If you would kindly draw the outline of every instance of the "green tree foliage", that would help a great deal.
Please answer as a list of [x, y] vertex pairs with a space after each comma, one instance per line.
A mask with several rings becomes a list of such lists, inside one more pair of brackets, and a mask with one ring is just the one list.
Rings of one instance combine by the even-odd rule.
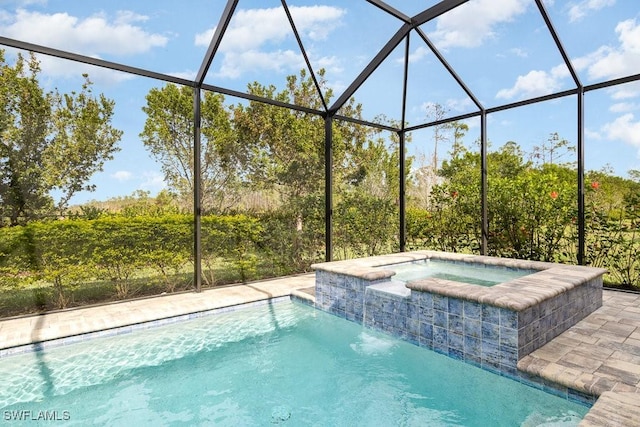
[[[234, 122], [239, 147], [243, 150], [242, 161], [245, 181], [254, 188], [262, 188], [276, 189], [283, 203], [312, 194], [320, 194], [323, 188], [324, 170], [324, 119], [316, 115], [251, 101], [248, 105], [237, 105], [234, 109]], [[288, 76], [286, 89], [276, 93], [276, 86], [264, 86], [256, 82], [249, 85], [248, 90], [250, 94], [283, 102], [294, 103], [307, 107], [318, 109], [322, 108], [312, 81], [302, 72], [299, 79], [295, 76]]]
[[[69, 200], [78, 191], [95, 189], [86, 183], [94, 173], [102, 170], [105, 161], [109, 160], [118, 149], [117, 144], [123, 133], [110, 125], [113, 114], [114, 102], [101, 95], [93, 96], [91, 89], [92, 84], [87, 75], [79, 93], [61, 94], [56, 90], [47, 93], [39, 85], [38, 76], [40, 69], [38, 60], [32, 54], [28, 59], [19, 54], [14, 65], [5, 62], [4, 51], [0, 51], [0, 149], [0, 226], [7, 223], [13, 226], [50, 215], [56, 210], [60, 213], [66, 208]], [[49, 193], [57, 189], [62, 195], [56, 205]]]
[[[490, 255], [541, 260], [554, 260], [575, 215], [574, 207], [576, 198], [575, 183], [575, 174], [563, 167], [549, 163], [536, 167], [529, 161], [525, 160], [525, 155], [515, 142], [510, 141], [500, 148], [488, 154], [488, 218], [489, 224], [488, 247]], [[432, 245], [439, 249], [450, 251], [469, 250], [478, 253], [481, 242], [480, 154], [460, 147], [450, 160], [444, 161], [439, 172], [444, 181], [435, 187], [433, 197], [435, 204], [429, 215], [436, 231], [431, 232]]]
[[626, 287], [640, 287], [640, 260], [637, 255], [640, 249], [640, 182], [633, 181], [610, 175], [606, 171], [590, 172], [586, 180], [585, 190], [586, 208], [586, 239], [587, 243], [586, 260], [589, 264], [607, 269], [609, 273], [604, 279], [611, 284], [622, 285]]
[[[524, 153], [518, 144], [512, 141], [488, 153], [488, 255], [547, 261], [576, 263], [578, 238], [577, 219], [577, 174], [570, 155], [575, 149], [554, 132], [540, 147], [534, 147], [531, 153]], [[640, 247], [640, 182], [615, 176], [609, 168], [586, 173], [586, 263], [610, 270], [605, 280], [608, 284], [629, 287], [640, 287], [640, 261], [636, 255]], [[459, 146], [442, 165], [438, 172], [441, 183], [433, 187], [430, 195], [432, 202], [426, 209], [415, 207], [407, 211], [407, 227], [408, 243], [411, 248], [431, 248], [449, 251], [479, 252], [481, 240], [480, 153]]]
[[[147, 105], [142, 109], [148, 116], [140, 136], [146, 148], [160, 164], [166, 181], [170, 188], [180, 196], [184, 210], [192, 205], [195, 179], [194, 172], [194, 112], [193, 89], [189, 87], [179, 87], [173, 84], [168, 84], [161, 89], [153, 88], [146, 96]], [[234, 205], [238, 178], [235, 167], [237, 159], [236, 147], [230, 120], [230, 114], [224, 105], [224, 96], [205, 91], [201, 104], [201, 200], [203, 213], [228, 211]]]
[[[239, 145], [243, 149], [242, 162], [243, 177], [247, 185], [255, 189], [273, 191], [279, 195], [280, 204], [278, 211], [264, 216], [268, 224], [266, 228], [274, 237], [273, 242], [282, 242], [288, 246], [273, 247], [274, 255], [280, 256], [279, 268], [285, 269], [285, 264], [303, 267], [322, 258], [324, 235], [324, 187], [325, 119], [319, 115], [285, 109], [256, 102], [234, 108], [234, 123]], [[365, 225], [374, 227], [381, 223], [386, 225], [379, 230], [388, 230], [386, 224], [393, 223], [393, 209], [378, 211], [368, 210], [373, 205], [394, 206], [398, 197], [398, 155], [397, 142], [392, 148], [371, 128], [345, 121], [333, 120], [333, 171], [336, 212], [334, 229], [342, 233], [336, 239], [338, 245], [357, 246], [353, 251], [344, 247], [345, 252], [351, 256], [362, 251], [366, 253], [390, 247], [388, 242], [394, 240], [394, 233], [389, 233], [375, 243], [366, 242], [364, 233], [348, 233], [345, 224], [357, 211]], [[249, 92], [255, 95], [319, 110], [323, 107], [312, 79], [303, 70], [299, 76], [288, 76], [285, 90], [278, 92], [275, 86], [264, 86], [254, 82], [249, 87]], [[340, 114], [361, 120], [361, 106], [352, 99], [340, 110]], [[321, 70], [319, 83], [329, 102], [333, 92], [326, 87]], [[383, 212], [385, 219], [373, 218]]]

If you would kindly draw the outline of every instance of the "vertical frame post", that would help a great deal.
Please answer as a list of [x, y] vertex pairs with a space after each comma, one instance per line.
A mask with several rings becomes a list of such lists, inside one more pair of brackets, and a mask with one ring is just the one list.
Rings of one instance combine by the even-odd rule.
[[200, 195], [201, 191], [201, 91], [199, 87], [194, 87], [193, 93], [194, 111], [194, 135], [193, 160], [194, 164], [193, 173], [194, 218], [194, 231], [193, 235], [194, 241], [194, 285], [197, 292], [201, 292], [202, 282], [202, 262], [201, 227], [201, 199]]
[[585, 248], [586, 244], [585, 231], [586, 220], [585, 215], [584, 171], [585, 173], [584, 126], [584, 88], [580, 86], [577, 95], [577, 121], [578, 125], [577, 146], [577, 165], [578, 169], [577, 174], [577, 187], [578, 221], [578, 237], [577, 262], [580, 266], [585, 264]]
[[406, 248], [406, 171], [406, 134], [405, 129], [408, 79], [408, 75], [410, 48], [410, 32], [406, 37], [404, 57], [403, 87], [402, 100], [402, 108], [400, 130], [398, 133], [399, 137], [399, 198], [398, 202], [399, 206], [399, 248], [400, 252], [405, 252]]
[[406, 248], [406, 199], [405, 195], [406, 191], [405, 172], [406, 167], [405, 154], [405, 132], [400, 130], [399, 135], [399, 236], [400, 252], [405, 252]]
[[325, 161], [325, 261], [329, 262], [333, 260], [332, 230], [333, 216], [333, 170], [332, 153], [333, 155], [332, 144], [333, 134], [332, 130], [333, 118], [328, 115], [325, 118], [325, 149], [324, 153]]
[[482, 109], [481, 114], [481, 223], [481, 240], [480, 255], [488, 255], [488, 236], [489, 232], [488, 227], [488, 175], [487, 152], [487, 117], [486, 110]]

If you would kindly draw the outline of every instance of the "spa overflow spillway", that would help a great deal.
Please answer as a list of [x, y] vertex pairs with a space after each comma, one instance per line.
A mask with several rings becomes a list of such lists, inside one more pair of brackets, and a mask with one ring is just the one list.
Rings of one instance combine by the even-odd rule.
[[[545, 344], [594, 311], [602, 305], [602, 277], [606, 270], [589, 267], [429, 251], [418, 251], [359, 259], [317, 264], [313, 266], [316, 272], [316, 306], [339, 316], [394, 335], [411, 342], [500, 374], [522, 379], [525, 375], [517, 371], [518, 360]], [[407, 264], [414, 263], [420, 268], [430, 262], [439, 264], [439, 273], [428, 277], [413, 277], [414, 272], [405, 272]], [[470, 279], [467, 273], [473, 269], [479, 276]], [[394, 280], [397, 269], [400, 280]]]

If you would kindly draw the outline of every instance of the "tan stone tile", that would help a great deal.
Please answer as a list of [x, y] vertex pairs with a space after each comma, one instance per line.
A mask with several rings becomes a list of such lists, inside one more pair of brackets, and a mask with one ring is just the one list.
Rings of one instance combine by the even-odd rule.
[[525, 357], [518, 362], [518, 369], [522, 370], [531, 374], [539, 376], [542, 371], [551, 363], [547, 361], [530, 355]]
[[603, 363], [603, 367], [610, 367], [625, 373], [629, 373], [629, 374], [638, 376], [640, 380], [640, 364], [623, 360], [619, 360], [610, 358]]
[[591, 373], [595, 372], [603, 363], [601, 360], [596, 360], [573, 352], [569, 352], [569, 353], [562, 357], [557, 363], [566, 367], [573, 368], [577, 368], [583, 370], [584, 372]]
[[543, 368], [539, 375], [554, 382], [558, 382], [558, 379], [566, 368], [567, 367], [554, 363], [550, 363], [545, 367]]
[[615, 360], [619, 360], [627, 362], [636, 364], [640, 366], [640, 354], [635, 354], [631, 352], [627, 351], [627, 349], [623, 346], [621, 350], [615, 351], [610, 357], [610, 359]]
[[625, 340], [623, 344], [629, 347], [627, 347], [630, 352], [634, 354], [640, 355], [640, 339], [635, 339], [630, 336], [627, 340]]
[[634, 332], [636, 331], [637, 327], [634, 325], [629, 325], [616, 322], [608, 322], [599, 329], [604, 332], [613, 334], [617, 336], [621, 336], [626, 338], [630, 336]]
[[538, 349], [534, 353], [536, 358], [542, 359], [549, 362], [556, 362], [569, 352], [574, 347], [567, 346], [557, 342], [551, 340], [551, 342]]
[[[623, 392], [640, 393], [640, 389], [638, 389], [638, 387], [630, 385], [623, 383], [618, 383], [613, 387], [612, 391], [619, 392]], [[640, 400], [640, 396], [638, 396], [637, 399]]]
[[552, 340], [553, 343], [558, 345], [565, 346], [569, 348], [575, 348], [579, 347], [582, 343], [583, 342], [573, 337], [563, 333], [557, 337]]
[[[582, 369], [572, 368], [565, 368], [557, 375], [556, 380], [557, 382], [566, 386], [572, 387], [576, 387], [581, 384], [578, 382], [583, 373]], [[585, 387], [584, 390], [588, 390]]]
[[605, 392], [612, 390], [618, 382], [611, 378], [606, 376], [600, 375], [596, 375], [596, 380], [593, 384], [590, 390], [591, 394], [600, 395]]
[[584, 343], [595, 344], [598, 340], [598, 338], [592, 336], [592, 333], [597, 330], [597, 328], [589, 330], [579, 327], [575, 326], [561, 334], [571, 339]]
[[608, 347], [604, 347], [596, 345], [581, 343], [578, 347], [573, 350], [573, 353], [584, 357], [599, 360], [605, 360], [613, 354], [616, 350]]
[[590, 373], [586, 373], [582, 372], [574, 381], [574, 383], [577, 389], [583, 390], [587, 392], [591, 390], [593, 385], [597, 382], [598, 378], [594, 375]]
[[619, 427], [636, 426], [640, 425], [640, 407], [637, 402], [637, 396], [634, 397], [632, 393], [604, 392], [580, 424], [581, 427], [594, 426], [604, 427], [611, 426]]
[[599, 330], [591, 335], [599, 339], [598, 344], [602, 343], [611, 342], [622, 343], [626, 340], [628, 336], [622, 336], [610, 333], [610, 332]]

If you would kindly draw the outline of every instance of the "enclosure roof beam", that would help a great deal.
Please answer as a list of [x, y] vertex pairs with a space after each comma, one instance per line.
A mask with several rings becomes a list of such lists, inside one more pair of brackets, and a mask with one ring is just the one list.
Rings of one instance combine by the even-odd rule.
[[508, 104], [504, 104], [496, 107], [488, 108], [486, 113], [492, 113], [506, 110], [514, 108], [533, 104], [569, 96], [578, 94], [578, 89], [574, 88], [560, 92], [550, 94], [516, 102]]
[[535, 1], [549, 31], [555, 43], [557, 48], [561, 55], [563, 59], [565, 64], [569, 71], [577, 87], [582, 87], [580, 80], [560, 39], [542, 1], [543, 0], [535, 0]]
[[457, 73], [440, 52], [437, 48], [423, 31], [422, 29], [418, 28], [416, 30], [419, 35], [422, 39], [428, 46], [441, 63], [447, 70], [451, 76], [455, 79], [458, 84], [466, 93], [469, 97], [480, 110], [484, 108], [482, 104], [478, 99], [472, 92]]
[[281, 0], [283, 7], [293, 32], [310, 74], [322, 103], [325, 111], [328, 109], [324, 96], [309, 59], [293, 19], [289, 8], [287, 5], [285, 0]]
[[270, 105], [289, 109], [302, 112], [322, 116], [326, 116], [327, 112], [307, 107], [302, 106], [279, 101], [269, 98], [262, 97], [248, 93], [241, 92], [216, 86], [207, 84], [202, 84], [202, 89], [225, 95], [262, 103]]
[[78, 54], [13, 39], [0, 36], [0, 45], [3, 45], [32, 52], [69, 60], [99, 67], [159, 80], [191, 87], [195, 86], [193, 81], [169, 75], [135, 67]]
[[405, 44], [404, 61], [403, 78], [402, 85], [403, 83], [402, 94], [401, 117], [400, 127], [401, 127], [400, 132], [404, 131], [405, 127], [406, 119], [406, 110], [407, 100], [408, 80], [409, 66], [410, 46], [410, 35], [408, 35], [405, 40], [406, 40]]
[[622, 84], [632, 83], [633, 82], [640, 81], [640, 74], [635, 74], [624, 77], [593, 84], [584, 87], [585, 92], [606, 88]]
[[413, 26], [416, 27], [422, 25], [427, 22], [432, 20], [449, 11], [463, 4], [468, 2], [470, 0], [444, 0], [439, 3], [433, 6], [414, 16], [411, 21]]
[[414, 16], [409, 23], [405, 22], [358, 76], [329, 109], [329, 114], [335, 114], [354, 94], [358, 89], [371, 75], [377, 68], [382, 63], [407, 35], [412, 29], [429, 21], [469, 1], [470, 0], [444, 0], [439, 3]]
[[[486, 109], [486, 113], [489, 114], [519, 107], [556, 99], [568, 96], [577, 95], [579, 92], [579, 88], [575, 88], [564, 91], [538, 97], [498, 106]], [[604, 82], [588, 85], [583, 88], [584, 92], [587, 92], [624, 84], [640, 81], [640, 74], [636, 74], [610, 80]], [[408, 132], [413, 131], [451, 122], [479, 116], [482, 112], [474, 112], [453, 117], [409, 127], [405, 129]]]
[[390, 54], [399, 44], [412, 28], [410, 24], [405, 23], [391, 38], [350, 85], [329, 109], [329, 113], [332, 114], [338, 111], [354, 94], [357, 90], [371, 75], [377, 68]]
[[401, 20], [406, 23], [411, 23], [411, 18], [403, 13], [394, 8], [383, 1], [379, 0], [367, 0], [367, 2], [375, 6], [393, 16]]
[[452, 117], [422, 124], [408, 127], [403, 131], [410, 132], [435, 126], [452, 122], [457, 121], [463, 120], [479, 116], [481, 115], [482, 111], [473, 112]]
[[238, 2], [238, 0], [228, 0], [225, 8], [216, 27], [215, 31], [200, 68], [196, 77], [196, 82], [199, 88], [201, 86], [222, 40], [222, 38], [230, 22]]
[[336, 114], [332, 116], [338, 120], [366, 126], [382, 130], [393, 132], [399, 132], [401, 129], [381, 123], [372, 122], [364, 120], [346, 116]]

